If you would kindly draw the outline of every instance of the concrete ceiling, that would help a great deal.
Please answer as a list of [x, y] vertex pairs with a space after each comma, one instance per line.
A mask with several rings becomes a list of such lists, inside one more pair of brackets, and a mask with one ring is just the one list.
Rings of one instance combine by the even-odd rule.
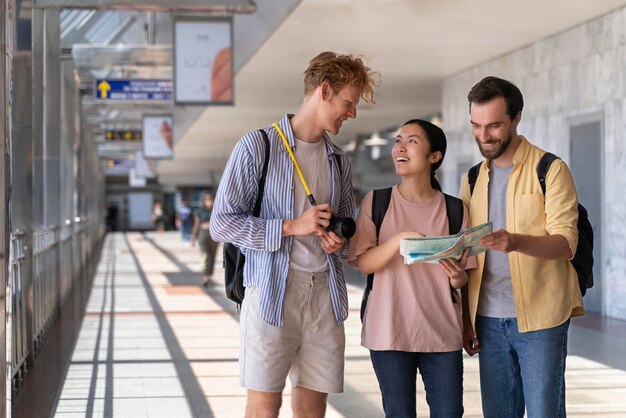
[[269, 125], [285, 113], [296, 112], [303, 98], [303, 73], [312, 57], [325, 50], [361, 55], [371, 68], [382, 73], [382, 82], [376, 93], [376, 105], [361, 104], [358, 109], [358, 118], [345, 124], [335, 142], [342, 144], [375, 130], [388, 128], [413, 117], [427, 117], [440, 112], [440, 94], [442, 81], [449, 76], [571, 28], [625, 5], [626, 0], [605, 0], [598, 2], [583, 0], [471, 0], [304, 0], [242, 68], [235, 77], [235, 106], [206, 108], [197, 119], [180, 137], [175, 147], [175, 160], [159, 162], [158, 172], [162, 183], [191, 184], [195, 183], [216, 184], [235, 143], [245, 132]]

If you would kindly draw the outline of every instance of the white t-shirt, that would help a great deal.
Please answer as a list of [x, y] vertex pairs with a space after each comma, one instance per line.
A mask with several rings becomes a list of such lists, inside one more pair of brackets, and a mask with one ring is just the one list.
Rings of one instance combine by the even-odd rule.
[[[323, 139], [315, 143], [310, 143], [295, 139], [295, 155], [304, 177], [317, 203], [321, 204], [330, 202], [331, 187], [330, 168], [327, 150]], [[326, 254], [321, 247], [320, 238], [312, 234], [305, 236], [294, 236], [290, 256], [290, 268], [301, 271], [312, 272], [324, 271], [328, 269]], [[299, 217], [311, 207], [301, 181], [294, 166], [294, 219]]]

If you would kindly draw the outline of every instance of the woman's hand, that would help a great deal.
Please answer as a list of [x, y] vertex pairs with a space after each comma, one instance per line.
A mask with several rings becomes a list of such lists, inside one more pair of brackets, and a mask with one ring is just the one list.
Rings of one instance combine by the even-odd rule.
[[415, 238], [421, 238], [425, 237], [425, 235], [419, 232], [409, 231], [405, 231], [400, 233], [396, 234], [395, 238], [399, 244], [402, 239]]
[[424, 237], [424, 235], [418, 232], [406, 231], [397, 234], [383, 243], [369, 249], [358, 257], [357, 256], [358, 266], [361, 273], [365, 275], [381, 270], [385, 266], [395, 257], [399, 257], [400, 240], [407, 238], [417, 238]]
[[453, 258], [445, 259], [440, 260], [440, 264], [450, 279], [450, 283], [453, 288], [460, 288], [466, 284], [468, 279], [468, 276], [465, 268], [469, 252], [469, 249], [466, 249], [463, 254], [460, 260], [457, 260]]

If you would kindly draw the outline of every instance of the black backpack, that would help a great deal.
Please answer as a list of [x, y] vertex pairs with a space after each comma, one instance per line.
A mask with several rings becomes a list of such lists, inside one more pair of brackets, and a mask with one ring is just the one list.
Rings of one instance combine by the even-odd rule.
[[[226, 297], [240, 305], [244, 298], [245, 292], [243, 272], [244, 270], [245, 257], [239, 248], [233, 244], [224, 242], [223, 247], [223, 263], [225, 279]], [[270, 145], [269, 140], [265, 131], [261, 129], [258, 131], [262, 134], [265, 145], [265, 157], [262, 169], [262, 174], [259, 183], [258, 193], [253, 212], [254, 217], [259, 217], [263, 195], [270, 153]]]
[[[593, 266], [594, 262], [593, 255], [593, 229], [590, 223], [587, 210], [579, 202], [578, 207], [579, 215], [577, 225], [579, 235], [577, 249], [575, 254], [571, 262], [577, 273], [579, 286], [582, 295], [584, 296], [589, 288], [593, 287], [594, 283], [593, 274]], [[551, 153], [546, 152], [542, 157], [537, 165], [536, 171], [542, 190], [545, 196], [546, 188], [545, 179], [548, 171], [553, 161], [560, 158]], [[470, 188], [470, 196], [473, 192], [474, 188], [482, 162], [470, 168], [468, 175], [468, 181]]]
[[[377, 189], [373, 191], [372, 206], [372, 219], [376, 228], [376, 239], [378, 243], [381, 226], [389, 205], [391, 199], [392, 187], [382, 189]], [[464, 208], [461, 200], [450, 195], [444, 194], [446, 209], [446, 213], [449, 225], [449, 235], [455, 235], [461, 230], [464, 213]], [[361, 303], [360, 316], [361, 322], [363, 320], [369, 295], [373, 287], [374, 273], [370, 273], [367, 277], [367, 282]], [[456, 304], [455, 290], [451, 287], [452, 302]]]

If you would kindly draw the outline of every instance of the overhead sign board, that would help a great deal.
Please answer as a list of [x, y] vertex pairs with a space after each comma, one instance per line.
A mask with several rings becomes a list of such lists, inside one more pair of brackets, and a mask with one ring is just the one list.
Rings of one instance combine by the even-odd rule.
[[105, 100], [140, 101], [167, 101], [172, 99], [173, 83], [171, 80], [160, 80], [156, 79], [152, 80], [144, 79], [96, 79], [95, 84], [95, 95], [96, 99]]
[[106, 129], [105, 132], [105, 139], [107, 142], [128, 141], [141, 141], [143, 137], [142, 130], [136, 129], [119, 130], [113, 129]]
[[126, 175], [133, 166], [133, 161], [128, 159], [107, 159], [103, 161], [103, 170], [105, 175]]

